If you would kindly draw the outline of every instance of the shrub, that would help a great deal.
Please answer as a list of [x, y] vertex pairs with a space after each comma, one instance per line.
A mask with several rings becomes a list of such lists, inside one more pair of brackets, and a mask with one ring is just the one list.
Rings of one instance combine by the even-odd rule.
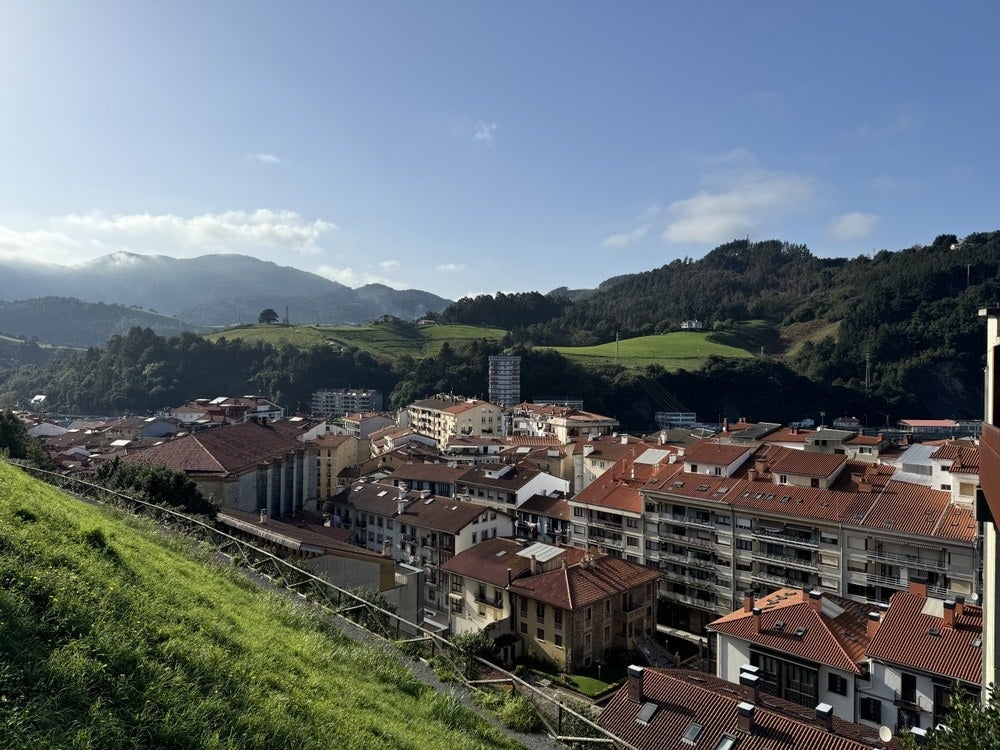
[[540, 720], [531, 703], [523, 697], [518, 696], [506, 699], [498, 714], [501, 721], [506, 727], [519, 732], [533, 732], [541, 726]]

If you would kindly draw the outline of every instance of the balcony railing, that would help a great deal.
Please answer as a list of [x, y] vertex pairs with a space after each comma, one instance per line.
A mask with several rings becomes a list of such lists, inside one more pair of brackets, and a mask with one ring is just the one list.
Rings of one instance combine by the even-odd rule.
[[719, 565], [713, 560], [707, 560], [698, 558], [693, 556], [671, 553], [665, 553], [661, 551], [658, 559], [677, 563], [686, 566], [709, 570], [715, 570]]
[[759, 539], [770, 540], [793, 545], [811, 548], [818, 548], [819, 544], [819, 536], [805, 537], [781, 532], [762, 529], [755, 529], [751, 531], [752, 538]]
[[909, 585], [908, 581], [904, 579], [874, 574], [866, 574], [866, 581], [870, 584], [892, 587], [902, 590], [907, 589]]
[[588, 542], [608, 547], [623, 548], [623, 541], [620, 539], [614, 539], [607, 537], [589, 535]]
[[487, 605], [495, 608], [502, 609], [504, 605], [502, 595], [497, 595], [494, 597], [489, 597], [477, 591], [474, 595], [474, 600], [478, 603]]
[[908, 555], [887, 553], [876, 550], [867, 550], [865, 554], [866, 558], [870, 560], [889, 563], [895, 565], [947, 572], [948, 568], [947, 563], [938, 559], [922, 558], [918, 555]]
[[689, 516], [673, 514], [667, 517], [671, 523], [677, 523], [704, 529], [714, 530], [715, 527], [711, 520], [703, 520]]
[[686, 595], [668, 591], [661, 594], [664, 599], [714, 611], [719, 607], [719, 603], [713, 599], [705, 599]]
[[666, 539], [706, 549], [713, 549], [716, 545], [714, 539], [702, 539], [692, 536], [679, 535], [670, 533], [660, 533], [661, 539]]
[[815, 570], [818, 562], [814, 560], [806, 560], [791, 556], [779, 555], [764, 553], [757, 553], [755, 557], [777, 562], [806, 570]]
[[752, 571], [750, 577], [754, 580], [762, 581], [779, 586], [788, 586], [801, 587], [811, 585], [816, 582], [811, 579], [803, 579], [762, 572]]

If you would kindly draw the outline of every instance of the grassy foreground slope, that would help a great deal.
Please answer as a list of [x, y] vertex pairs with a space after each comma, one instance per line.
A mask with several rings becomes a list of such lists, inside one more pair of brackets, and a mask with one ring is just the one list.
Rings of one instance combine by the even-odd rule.
[[157, 533], [152, 524], [78, 502], [0, 462], [0, 735], [3, 748], [415, 748], [505, 748], [517, 745], [444, 696], [421, 683], [388, 652], [361, 646], [281, 597], [265, 593], [238, 573], [213, 568], [185, 543]]

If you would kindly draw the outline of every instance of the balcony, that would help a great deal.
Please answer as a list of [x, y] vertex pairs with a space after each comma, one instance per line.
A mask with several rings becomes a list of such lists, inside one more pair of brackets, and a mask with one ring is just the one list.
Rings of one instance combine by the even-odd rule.
[[689, 526], [710, 530], [714, 530], [715, 526], [710, 519], [705, 520], [685, 515], [670, 515], [668, 518], [671, 523]]
[[938, 559], [922, 558], [918, 555], [907, 555], [888, 553], [877, 550], [866, 550], [865, 557], [870, 560], [888, 563], [894, 565], [913, 567], [925, 570], [932, 570], [944, 572], [948, 571], [948, 564]]
[[753, 529], [751, 535], [754, 539], [774, 541], [784, 544], [814, 549], [818, 549], [819, 545], [819, 539], [818, 535], [808, 537], [782, 532], [763, 529]]
[[619, 530], [623, 529], [624, 525], [622, 521], [618, 521], [608, 518], [599, 518], [595, 516], [591, 516], [587, 521], [588, 525], [605, 528], [610, 528]]
[[792, 566], [801, 569], [811, 571], [815, 570], [817, 566], [817, 561], [809, 559], [809, 560], [791, 556], [762, 553], [758, 553], [754, 556], [759, 559], [764, 559], [786, 565]]
[[[661, 597], [669, 601], [681, 603], [711, 611], [715, 611], [719, 608], [719, 604], [713, 599], [706, 599], [673, 592], [662, 592]], [[728, 612], [728, 608], [723, 608]]]
[[906, 692], [894, 691], [893, 702], [896, 706], [912, 711], [932, 712], [933, 708], [931, 701], [926, 697], [913, 692]]
[[720, 565], [715, 561], [710, 559], [708, 560], [698, 558], [693, 556], [671, 553], [665, 553], [661, 551], [658, 559], [672, 562], [691, 567], [708, 570], [714, 570]]
[[499, 609], [503, 608], [504, 604], [502, 595], [497, 595], [493, 597], [488, 597], [482, 592], [476, 592], [473, 597], [475, 602]]
[[588, 543], [595, 544], [607, 547], [613, 547], [619, 549], [623, 548], [623, 540], [589, 534], [588, 537]]
[[714, 539], [702, 539], [692, 536], [679, 535], [670, 533], [660, 533], [661, 539], [665, 539], [705, 549], [714, 549], [716, 544]]
[[790, 586], [795, 587], [801, 587], [815, 585], [815, 576], [805, 579], [762, 572], [754, 571], [751, 574], [751, 579], [782, 587]]
[[890, 587], [902, 590], [908, 589], [909, 584], [907, 580], [899, 578], [873, 574], [865, 574], [867, 584]]

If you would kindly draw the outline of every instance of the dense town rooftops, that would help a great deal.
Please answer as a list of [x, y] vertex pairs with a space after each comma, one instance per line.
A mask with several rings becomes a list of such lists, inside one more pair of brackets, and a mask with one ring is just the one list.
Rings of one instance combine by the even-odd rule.
[[683, 461], [688, 464], [719, 466], [728, 466], [749, 455], [752, 450], [751, 446], [723, 443], [714, 438], [703, 440], [684, 449], [683, 454]]
[[869, 640], [867, 633], [867, 605], [826, 593], [785, 588], [754, 601], [747, 595], [744, 607], [709, 623], [708, 628], [712, 631], [854, 674], [862, 674], [861, 666]]
[[784, 474], [816, 478], [829, 478], [842, 468], [847, 460], [846, 455], [816, 453], [794, 450], [788, 450], [770, 465], [771, 472], [777, 474]]
[[454, 484], [469, 470], [465, 467], [454, 467], [444, 463], [419, 463], [415, 462], [401, 465], [392, 472], [391, 479], [395, 482], [415, 482], [420, 481], [447, 484]]
[[629, 679], [601, 712], [599, 725], [639, 750], [673, 750], [677, 748], [700, 750], [864, 750], [896, 747], [895, 740], [886, 745], [879, 741], [876, 730], [831, 717], [829, 726], [817, 719], [816, 711], [770, 696], [761, 696], [762, 701], [754, 706], [749, 689], [736, 687], [716, 677], [686, 670], [658, 670], [633, 666], [629, 668]]
[[[482, 505], [420, 492], [401, 493], [400, 489], [389, 484], [357, 482], [346, 489], [337, 499], [346, 502], [358, 511], [395, 519], [402, 523], [411, 524], [436, 531], [456, 534], [487, 512], [491, 512]], [[399, 500], [402, 495], [405, 501], [403, 512], [399, 513]]]
[[461, 484], [496, 488], [515, 492], [527, 484], [542, 472], [536, 469], [506, 464], [491, 463], [477, 466], [466, 470], [459, 480]]
[[653, 481], [664, 481], [681, 470], [683, 464], [668, 462], [665, 454], [660, 463], [645, 463], [638, 460], [622, 459], [573, 497], [573, 502], [640, 514], [643, 510], [643, 500], [640, 490]]
[[[942, 601], [907, 591], [892, 594], [889, 605], [867, 650], [868, 657], [892, 664], [976, 685], [980, 683], [982, 675], [982, 611], [981, 607]], [[946, 604], [952, 605], [949, 625]]]
[[145, 450], [131, 454], [127, 460], [146, 460], [191, 474], [224, 476], [240, 474], [253, 468], [259, 464], [304, 449], [305, 445], [297, 440], [293, 431], [278, 424], [262, 424], [254, 422], [245, 422], [192, 433], [180, 438], [155, 445]]
[[565, 610], [572, 610], [585, 607], [640, 585], [656, 581], [660, 572], [613, 556], [601, 556], [572, 566], [568, 566], [515, 581], [509, 588], [512, 593], [534, 600], [543, 602]]
[[[534, 544], [508, 538], [497, 537], [483, 541], [456, 555], [442, 566], [442, 570], [498, 587], [506, 587], [511, 581], [531, 574], [532, 560], [529, 554]], [[556, 551], [544, 564], [549, 568], [560, 567], [564, 559], [569, 566], [579, 563], [585, 555], [585, 551], [575, 548], [558, 548], [541, 545]]]

